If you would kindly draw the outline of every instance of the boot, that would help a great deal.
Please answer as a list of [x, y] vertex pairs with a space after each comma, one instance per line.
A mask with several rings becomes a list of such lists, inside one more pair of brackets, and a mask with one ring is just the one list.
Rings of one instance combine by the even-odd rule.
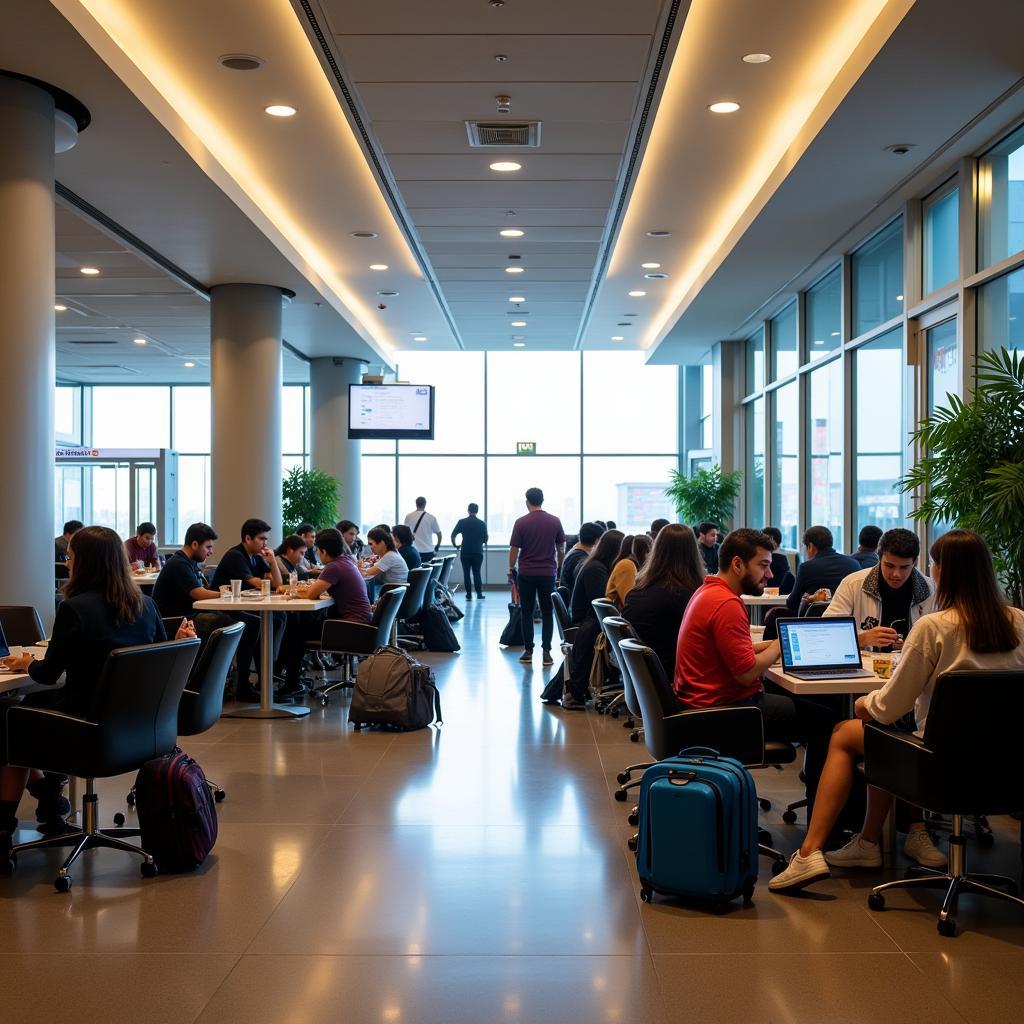
[[13, 844], [13, 837], [18, 825], [17, 813], [18, 801], [0, 801], [0, 845], [8, 847]]
[[63, 791], [69, 780], [66, 775], [48, 772], [44, 772], [43, 778], [28, 782], [26, 789], [38, 801], [36, 810], [37, 830], [44, 835], [52, 835], [68, 830], [65, 819], [71, 813], [71, 806]]

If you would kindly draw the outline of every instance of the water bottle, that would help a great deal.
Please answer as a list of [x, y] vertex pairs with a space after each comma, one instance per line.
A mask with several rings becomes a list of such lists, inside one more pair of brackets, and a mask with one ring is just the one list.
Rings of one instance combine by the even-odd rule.
[[298, 584], [298, 576], [296, 572], [292, 571], [289, 574], [288, 586], [289, 584], [289, 594], [294, 597], [297, 592]]

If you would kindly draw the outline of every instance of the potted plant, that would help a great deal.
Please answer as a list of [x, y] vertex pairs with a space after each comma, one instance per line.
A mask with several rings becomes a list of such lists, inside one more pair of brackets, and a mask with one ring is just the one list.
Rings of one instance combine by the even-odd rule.
[[308, 470], [294, 466], [285, 476], [282, 486], [282, 518], [285, 535], [293, 533], [300, 524], [307, 522], [318, 528], [334, 525], [338, 515], [338, 506], [340, 498], [339, 483], [337, 479], [317, 469]]
[[974, 393], [970, 403], [951, 395], [947, 404], [922, 421], [914, 436], [925, 456], [904, 475], [899, 485], [903, 492], [917, 491], [920, 500], [910, 516], [917, 521], [947, 523], [977, 531], [988, 543], [999, 575], [1012, 604], [1024, 608], [1024, 361], [1019, 353], [1002, 349], [998, 352], [986, 352], [977, 357]]
[[702, 469], [690, 476], [675, 470], [670, 471], [671, 483], [664, 493], [673, 501], [679, 521], [693, 525], [703, 522], [714, 522], [724, 530], [726, 525], [733, 517], [743, 475], [739, 469], [725, 474], [717, 464], [709, 470]]

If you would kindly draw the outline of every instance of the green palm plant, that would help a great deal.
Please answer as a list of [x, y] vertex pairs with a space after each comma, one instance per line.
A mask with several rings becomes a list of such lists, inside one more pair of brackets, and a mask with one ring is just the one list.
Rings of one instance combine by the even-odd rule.
[[725, 529], [725, 525], [732, 520], [740, 490], [742, 473], [739, 469], [725, 474], [717, 464], [709, 470], [700, 470], [689, 476], [676, 470], [670, 470], [671, 483], [664, 493], [673, 501], [680, 522], [696, 525], [702, 522], [715, 522]]
[[951, 395], [948, 403], [923, 420], [913, 436], [926, 455], [904, 475], [899, 486], [904, 492], [917, 491], [921, 498], [910, 517], [923, 522], [947, 522], [976, 531], [986, 539], [1010, 602], [1024, 608], [1024, 362], [1020, 354], [1003, 348], [998, 352], [985, 352], [977, 357], [974, 394], [970, 403]]

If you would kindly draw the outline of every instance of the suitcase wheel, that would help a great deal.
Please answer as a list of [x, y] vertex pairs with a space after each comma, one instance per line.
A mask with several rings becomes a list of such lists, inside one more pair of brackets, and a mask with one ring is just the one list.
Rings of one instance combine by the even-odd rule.
[[724, 901], [717, 901], [713, 904], [712, 911], [716, 916], [721, 916], [727, 913], [729, 909], [729, 903]]
[[118, 812], [113, 815], [113, 822], [116, 827], [122, 827], [125, 823], [125, 814]]
[[143, 861], [140, 868], [142, 876], [148, 878], [156, 877], [158, 873], [158, 867], [155, 861], [149, 860], [151, 861]]
[[753, 880], [743, 887], [742, 893], [743, 901], [745, 906], [752, 905], [755, 886]]
[[215, 802], [219, 803], [223, 801], [226, 797], [226, 792], [222, 789], [219, 788], [214, 791], [214, 796]]

